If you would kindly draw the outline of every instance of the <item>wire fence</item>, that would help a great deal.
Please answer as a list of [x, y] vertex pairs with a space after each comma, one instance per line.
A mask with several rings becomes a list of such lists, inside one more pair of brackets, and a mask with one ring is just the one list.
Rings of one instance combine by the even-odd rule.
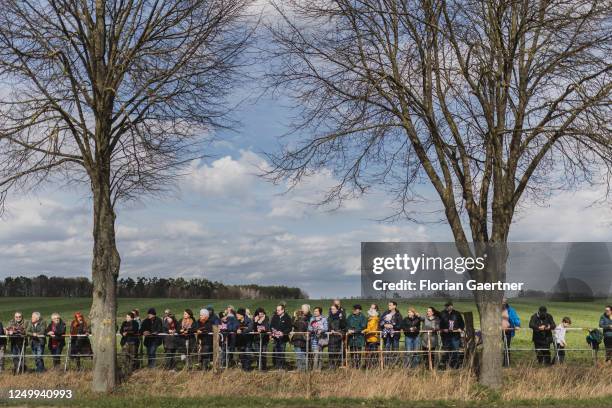
[[[124, 341], [118, 356], [121, 368], [127, 372], [143, 367], [161, 367], [169, 369], [223, 369], [238, 367], [247, 370], [286, 369], [309, 370], [320, 370], [324, 368], [415, 368], [421, 366], [431, 369], [462, 367], [480, 343], [482, 338], [477, 332], [469, 336], [463, 330], [420, 330], [415, 333], [405, 333], [401, 331], [370, 331], [363, 333], [328, 332], [317, 334], [310, 332], [283, 333], [280, 338], [274, 336], [275, 332], [255, 332], [243, 333], [218, 331], [218, 326], [210, 333], [195, 332], [184, 334], [159, 333], [146, 335], [117, 336]], [[57, 369], [68, 371], [75, 363], [78, 370], [88, 368], [87, 362], [93, 358], [90, 341], [92, 334], [67, 334], [59, 336], [17, 334], [0, 336], [7, 344], [0, 347], [0, 371], [7, 365], [5, 360], [12, 360], [14, 374], [26, 371], [27, 363], [33, 360], [37, 371], [45, 370], [45, 361]], [[509, 366], [516, 355], [529, 353], [532, 362], [534, 351], [539, 363], [561, 363], [571, 354], [590, 353], [578, 360], [582, 363], [592, 360], [596, 364], [600, 355], [597, 349], [590, 347], [559, 347], [554, 330], [550, 332], [551, 341], [547, 347], [513, 347], [508, 333], [514, 331], [517, 337], [522, 333], [530, 333], [530, 329], [514, 328], [502, 330], [504, 365]], [[568, 332], [589, 332], [588, 328], [566, 328]], [[52, 345], [46, 348], [51, 353], [44, 353], [47, 337]], [[612, 349], [606, 349], [606, 359], [612, 358]], [[29, 346], [31, 353], [25, 353]]]

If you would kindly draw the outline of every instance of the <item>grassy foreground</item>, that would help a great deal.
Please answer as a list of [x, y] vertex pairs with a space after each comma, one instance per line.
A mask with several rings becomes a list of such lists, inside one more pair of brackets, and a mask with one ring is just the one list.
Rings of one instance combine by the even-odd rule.
[[40, 401], [12, 401], [0, 399], [0, 405], [42, 406], [49, 405], [92, 407], [191, 407], [208, 405], [218, 407], [346, 407], [365, 406], [388, 407], [455, 407], [492, 406], [507, 407], [536, 406], [540, 407], [567, 406], [612, 407], [612, 365], [596, 367], [578, 368], [569, 366], [542, 368], [534, 367], [505, 369], [505, 385], [500, 393], [490, 393], [479, 387], [474, 376], [467, 370], [439, 372], [396, 370], [378, 371], [338, 370], [334, 372], [320, 372], [308, 373], [286, 372], [245, 373], [238, 370], [230, 370], [217, 373], [205, 372], [183, 372], [171, 373], [153, 370], [141, 370], [120, 386], [114, 394], [102, 397], [92, 394], [88, 389], [90, 374], [69, 373], [64, 375], [52, 373], [0, 377], [0, 386], [3, 390], [18, 388], [72, 389], [75, 395], [74, 400]]

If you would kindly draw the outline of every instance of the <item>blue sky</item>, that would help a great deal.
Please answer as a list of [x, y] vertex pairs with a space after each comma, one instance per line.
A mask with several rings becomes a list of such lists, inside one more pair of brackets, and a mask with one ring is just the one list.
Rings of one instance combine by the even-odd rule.
[[[359, 296], [360, 241], [451, 241], [450, 229], [444, 224], [436, 223], [420, 224], [404, 221], [391, 224], [376, 221], [392, 213], [389, 201], [382, 191], [373, 191], [368, 196], [348, 202], [340, 209], [333, 211], [311, 205], [322, 198], [323, 191], [335, 182], [331, 172], [321, 171], [292, 192], [285, 194], [286, 185], [274, 186], [256, 176], [258, 168], [266, 165], [261, 152], [274, 150], [290, 119], [290, 114], [281, 101], [268, 98], [246, 100], [233, 115], [242, 122], [237, 132], [220, 133], [208, 152], [212, 158], [192, 163], [189, 173], [180, 183], [177, 194], [162, 200], [156, 198], [122, 206], [118, 211], [118, 242], [122, 260], [121, 276], [202, 277], [227, 283], [281, 284], [301, 287], [312, 297]], [[89, 276], [91, 253], [91, 210], [86, 191], [69, 191], [48, 187], [33, 194], [14, 194], [10, 197], [7, 215], [0, 222], [0, 277], [23, 275]], [[545, 206], [526, 205], [518, 215], [511, 239], [518, 241], [610, 241], [612, 216], [609, 206], [589, 206], [602, 195], [601, 191], [585, 189], [576, 193], [555, 194]], [[438, 206], [435, 202], [422, 209], [428, 211]], [[423, 193], [434, 195], [427, 187]]]

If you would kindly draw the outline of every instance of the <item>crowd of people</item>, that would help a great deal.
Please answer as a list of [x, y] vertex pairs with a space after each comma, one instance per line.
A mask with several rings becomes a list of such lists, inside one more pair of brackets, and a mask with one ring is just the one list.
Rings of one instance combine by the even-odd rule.
[[[424, 363], [430, 367], [457, 368], [463, 364], [466, 328], [462, 313], [454, 309], [453, 302], [447, 302], [441, 312], [430, 306], [421, 315], [411, 306], [403, 317], [394, 301], [389, 301], [386, 310], [381, 312], [375, 302], [364, 312], [360, 304], [353, 305], [350, 313], [345, 311], [340, 300], [334, 300], [326, 314], [322, 308], [304, 304], [290, 316], [284, 304], [278, 304], [270, 317], [262, 307], [252, 313], [248, 309], [229, 306], [217, 314], [211, 305], [200, 310], [197, 318], [191, 309], [185, 309], [179, 319], [169, 310], [165, 310], [160, 318], [154, 308], [147, 309], [146, 317], [141, 319], [139, 309], [134, 309], [127, 313], [118, 330], [125, 366], [130, 371], [145, 365], [151, 369], [161, 361], [164, 368], [175, 370], [179, 361], [187, 368], [209, 369], [212, 365], [215, 346], [218, 346], [219, 364], [226, 367], [238, 366], [247, 371], [255, 367], [267, 370], [269, 354], [274, 369], [288, 369], [288, 344], [292, 346], [296, 370], [321, 369], [324, 364], [324, 349], [327, 356], [327, 366], [332, 369], [345, 363], [353, 368], [403, 365], [412, 368]], [[54, 369], [59, 366], [64, 348], [68, 346], [67, 356], [81, 369], [81, 359], [92, 357], [90, 338], [91, 329], [81, 312], [76, 313], [68, 326], [58, 313], [53, 313], [48, 325], [36, 311], [28, 322], [19, 311], [4, 328], [0, 321], [0, 371], [4, 369], [5, 354], [8, 345], [14, 373], [27, 371], [25, 349], [29, 344], [37, 373], [44, 371], [44, 349], [48, 347]], [[562, 363], [565, 357], [566, 331], [571, 325], [570, 317], [563, 317], [558, 326], [543, 305], [529, 320], [537, 361], [542, 364]], [[512, 340], [522, 324], [515, 309], [504, 298], [501, 319], [502, 337], [504, 341], [504, 365], [509, 365]], [[606, 351], [606, 361], [612, 361], [612, 306], [607, 306], [599, 322]], [[404, 349], [400, 352], [400, 341], [403, 335]]]

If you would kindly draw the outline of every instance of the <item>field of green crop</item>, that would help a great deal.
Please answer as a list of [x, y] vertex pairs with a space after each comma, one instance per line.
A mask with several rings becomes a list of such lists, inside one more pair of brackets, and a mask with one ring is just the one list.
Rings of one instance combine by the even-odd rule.
[[[514, 299], [510, 302], [519, 314], [524, 329], [518, 332], [512, 344], [513, 348], [531, 348], [531, 330], [526, 329], [531, 315], [536, 312], [541, 303], [546, 305], [558, 324], [565, 315], [572, 319], [573, 327], [590, 328], [596, 327], [605, 306], [609, 301], [603, 300], [591, 302], [553, 302], [528, 299]], [[196, 315], [201, 308], [211, 305], [218, 311], [229, 305], [248, 308], [252, 311], [261, 306], [269, 313], [273, 312], [274, 308], [278, 301], [264, 300], [153, 299], [119, 299], [118, 316], [121, 320], [124, 314], [134, 308], [139, 308], [143, 316], [149, 307], [155, 307], [159, 315], [168, 307], [179, 317], [185, 308], [191, 308]], [[80, 311], [87, 315], [91, 301], [87, 298], [0, 298], [0, 321], [6, 324], [16, 309], [21, 311], [26, 318], [34, 311], [42, 312], [43, 319], [48, 320], [52, 312], [59, 312], [65, 320], [70, 320], [75, 311]], [[427, 306], [434, 306], [439, 310], [443, 309], [444, 299], [398, 299], [399, 310], [404, 315], [409, 307], [414, 307], [420, 312], [424, 312]], [[310, 299], [306, 300], [287, 300], [287, 311], [292, 312], [305, 302], [313, 307], [322, 306], [326, 311], [332, 301], [326, 299]], [[586, 331], [570, 331], [567, 336], [569, 348], [587, 349], [585, 339]], [[455, 301], [455, 308], [462, 312], [473, 312], [476, 327], [478, 327], [478, 314], [473, 301]], [[372, 301], [363, 299], [347, 299], [342, 302], [348, 311], [354, 303], [360, 303], [366, 310]], [[384, 311], [386, 307], [386, 300], [375, 300]], [[585, 350], [580, 352], [581, 355], [591, 354]]]

